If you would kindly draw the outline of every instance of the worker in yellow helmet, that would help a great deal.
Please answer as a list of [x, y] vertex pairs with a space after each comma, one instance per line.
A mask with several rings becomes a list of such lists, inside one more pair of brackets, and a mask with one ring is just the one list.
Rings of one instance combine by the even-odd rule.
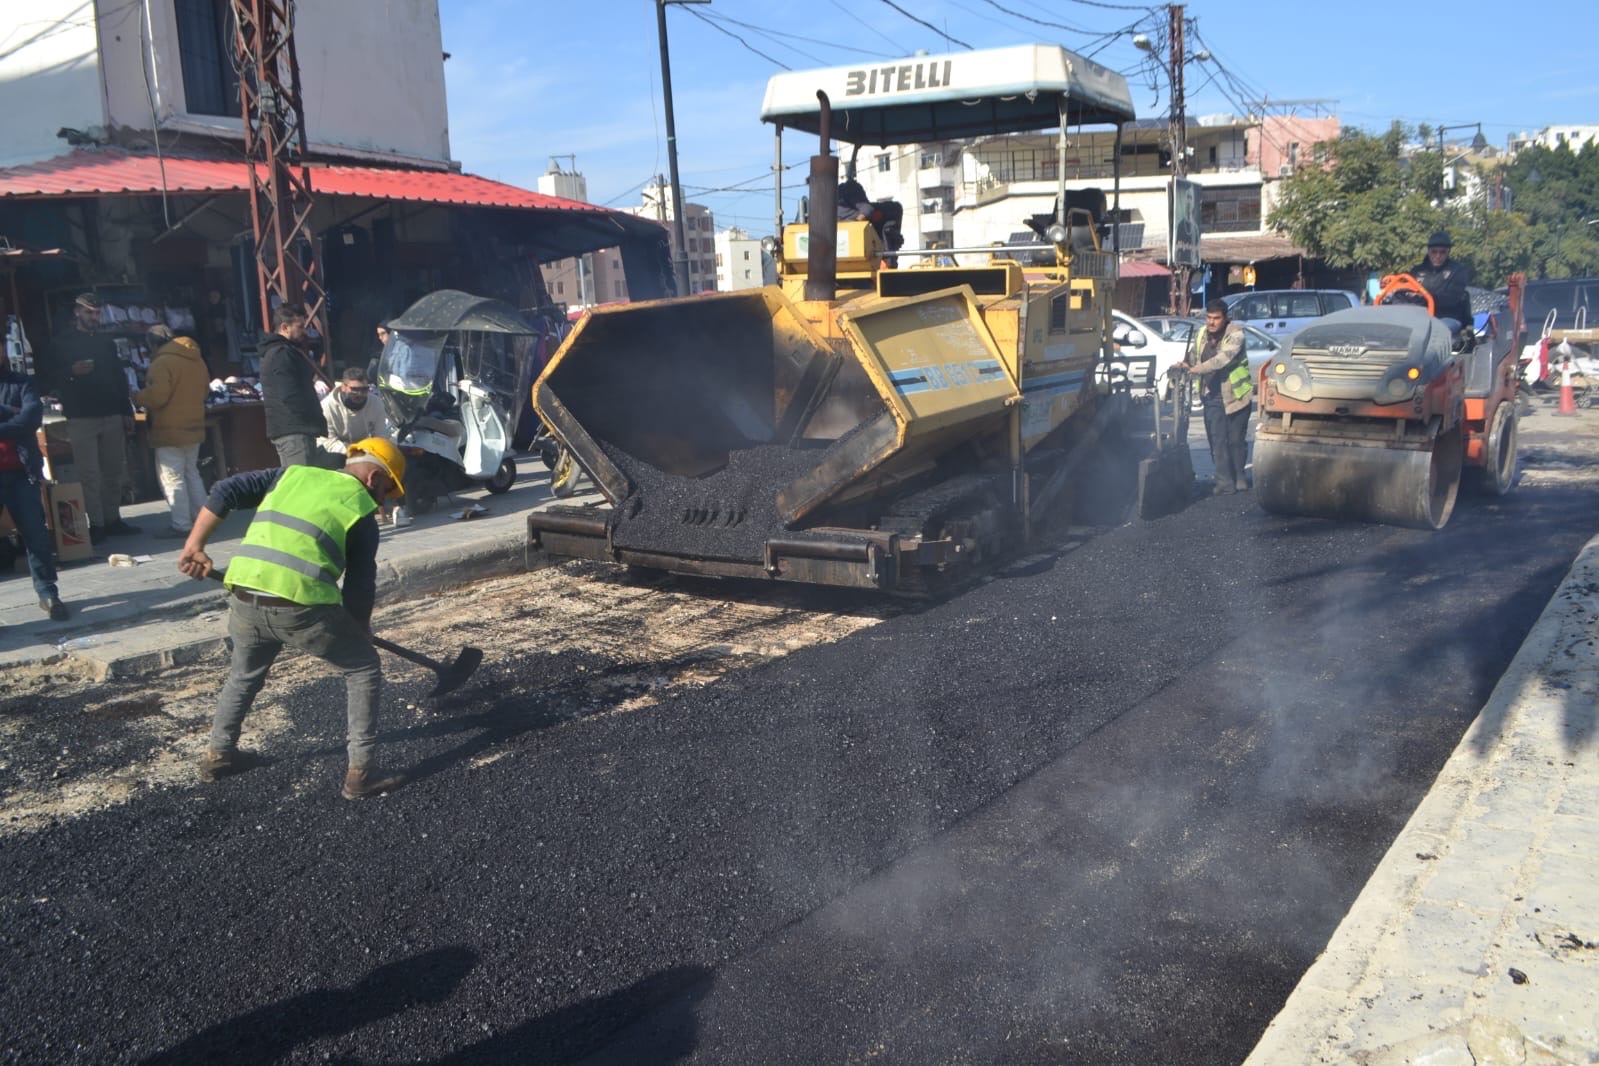
[[226, 572], [225, 583], [233, 593], [228, 628], [233, 647], [229, 673], [218, 699], [208, 746], [198, 765], [202, 779], [211, 780], [246, 768], [251, 759], [237, 747], [243, 721], [279, 652], [286, 644], [322, 659], [341, 671], [346, 681], [348, 769], [341, 794], [349, 800], [378, 795], [400, 784], [399, 777], [382, 778], [373, 763], [381, 672], [379, 658], [370, 638], [379, 530], [374, 514], [380, 501], [402, 497], [406, 459], [387, 438], [367, 438], [350, 444], [342, 470], [329, 470], [303, 465], [239, 474], [216, 483], [183, 548], [178, 563], [181, 572], [200, 580], [210, 575], [214, 564], [204, 549], [209, 537], [233, 509], [256, 508], [256, 514]]

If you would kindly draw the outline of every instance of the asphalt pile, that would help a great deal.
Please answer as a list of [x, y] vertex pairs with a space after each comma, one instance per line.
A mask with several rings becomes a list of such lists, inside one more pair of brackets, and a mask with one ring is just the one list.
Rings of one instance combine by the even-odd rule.
[[[382, 757], [418, 779], [380, 802], [340, 801], [342, 690], [332, 679], [295, 692], [292, 729], [272, 742], [269, 765], [213, 786], [161, 789], [121, 807], [1, 841], [0, 1061], [712, 1062], [1239, 1062], [1319, 948], [1458, 739], [1599, 515], [1590, 495], [1551, 489], [1463, 507], [1441, 534], [1263, 516], [1247, 495], [1207, 500], [1172, 518], [1114, 529], [1067, 553], [1037, 555], [964, 594], [630, 713], [573, 705], [558, 662], [526, 653], [486, 667], [435, 722], [385, 722]], [[684, 580], [708, 597], [759, 596], [761, 586]], [[815, 604], [844, 610], [859, 597], [818, 591]]]

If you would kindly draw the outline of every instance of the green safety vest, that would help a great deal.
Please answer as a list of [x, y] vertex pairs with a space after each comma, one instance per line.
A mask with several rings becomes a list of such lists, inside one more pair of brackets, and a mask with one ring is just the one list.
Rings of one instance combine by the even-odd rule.
[[[1231, 389], [1231, 400], [1241, 400], [1250, 397], [1255, 388], [1248, 364], [1247, 351], [1241, 351], [1237, 360], [1221, 371], [1226, 376], [1223, 380], [1223, 389]], [[1202, 329], [1195, 336], [1192, 359], [1195, 363], [1200, 362], [1204, 346], [1206, 331]]]
[[275, 595], [302, 605], [339, 604], [342, 598], [338, 582], [345, 568], [345, 548], [348, 529], [378, 508], [365, 486], [350, 474], [306, 466], [290, 466], [263, 500], [226, 572], [226, 584]]

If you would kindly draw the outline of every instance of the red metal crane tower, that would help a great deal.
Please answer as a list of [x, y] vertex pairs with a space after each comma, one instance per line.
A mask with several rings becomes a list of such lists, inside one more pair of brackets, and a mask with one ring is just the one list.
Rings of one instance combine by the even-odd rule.
[[304, 303], [310, 322], [324, 340], [324, 362], [328, 337], [319, 248], [308, 223], [313, 204], [299, 72], [293, 36], [294, 0], [231, 0], [236, 24], [235, 51], [240, 64], [240, 83], [245, 153], [250, 166], [250, 202], [263, 327], [269, 328], [273, 293], [284, 303]]

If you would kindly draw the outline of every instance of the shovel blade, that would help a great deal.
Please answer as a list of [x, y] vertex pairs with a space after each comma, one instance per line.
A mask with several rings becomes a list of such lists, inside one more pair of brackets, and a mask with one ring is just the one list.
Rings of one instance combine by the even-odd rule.
[[438, 671], [436, 685], [427, 695], [436, 697], [452, 691], [464, 684], [473, 674], [482, 661], [483, 653], [481, 649], [469, 646], [463, 648], [454, 661]]

